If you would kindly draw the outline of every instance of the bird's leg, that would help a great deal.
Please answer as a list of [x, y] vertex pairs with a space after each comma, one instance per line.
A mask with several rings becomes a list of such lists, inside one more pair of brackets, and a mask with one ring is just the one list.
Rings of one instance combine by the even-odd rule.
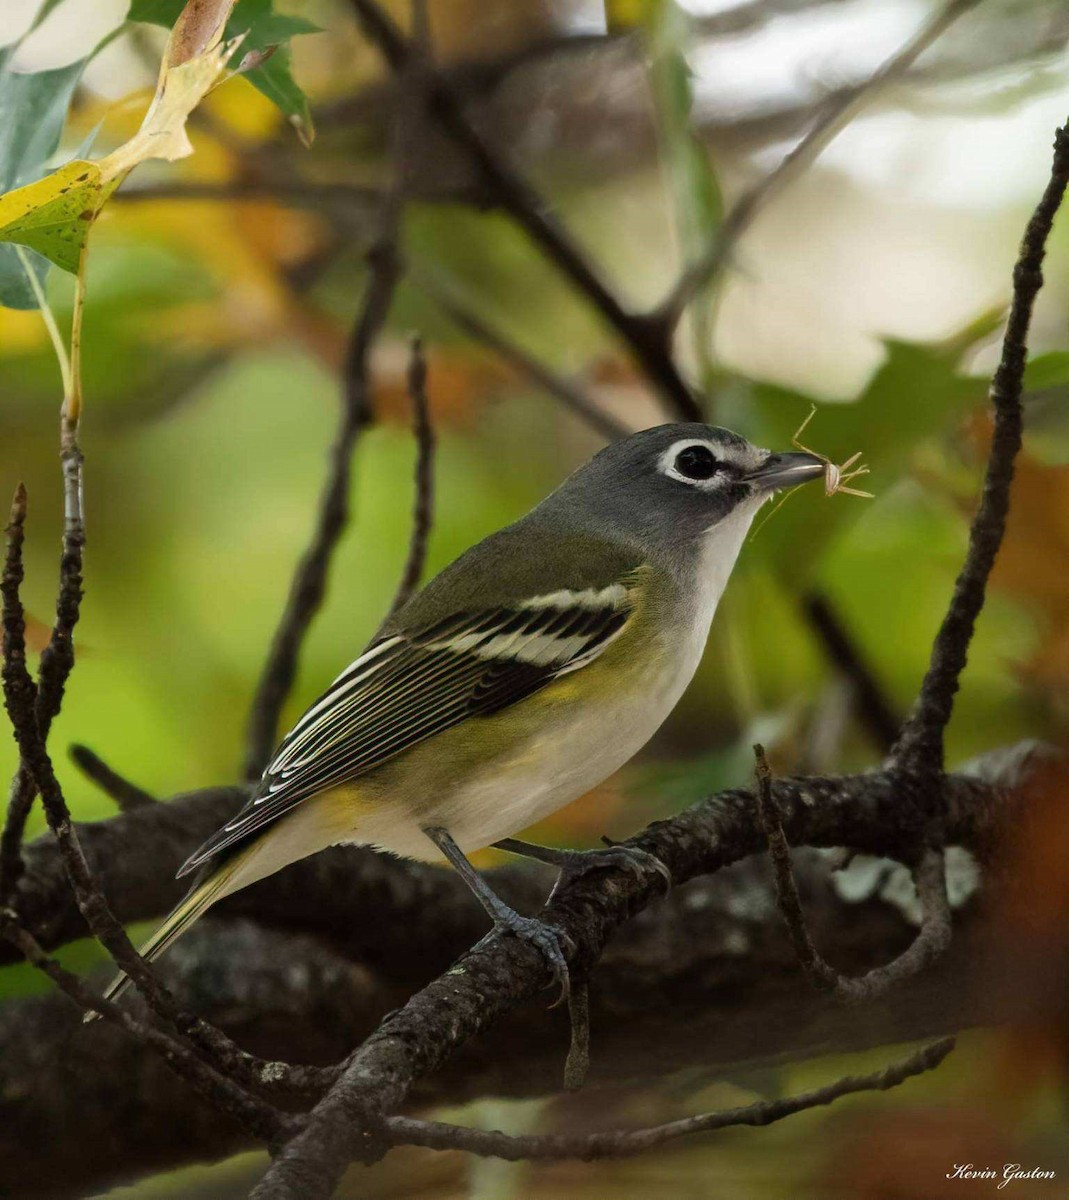
[[543, 847], [513, 838], [506, 838], [492, 844], [497, 848], [558, 867], [561, 873], [555, 891], [564, 877], [577, 875], [603, 867], [618, 867], [628, 870], [641, 879], [644, 874], [655, 872], [662, 877], [666, 894], [672, 886], [671, 874], [663, 862], [654, 855], [641, 849], [607, 841], [604, 848], [585, 850], [562, 849]]
[[502, 901], [475, 870], [447, 830], [441, 827], [424, 827], [423, 831], [434, 843], [458, 873], [490, 916], [494, 924], [494, 932], [508, 932], [535, 945], [543, 954], [561, 991], [561, 999], [567, 999], [570, 991], [570, 979], [565, 953], [565, 944], [571, 947], [571, 939], [559, 929], [537, 919], [520, 915]]

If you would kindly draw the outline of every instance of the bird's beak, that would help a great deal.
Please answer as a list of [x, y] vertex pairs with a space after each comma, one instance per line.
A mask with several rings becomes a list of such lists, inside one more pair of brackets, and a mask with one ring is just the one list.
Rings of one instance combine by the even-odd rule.
[[746, 476], [747, 481], [752, 482], [758, 491], [776, 491], [790, 488], [817, 478], [824, 474], [826, 465], [824, 460], [808, 452], [785, 452], [771, 454], [757, 470]]

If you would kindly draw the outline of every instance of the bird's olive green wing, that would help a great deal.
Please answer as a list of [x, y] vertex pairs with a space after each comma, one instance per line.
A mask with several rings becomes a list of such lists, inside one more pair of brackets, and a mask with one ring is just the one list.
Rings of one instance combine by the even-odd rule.
[[251, 801], [185, 863], [179, 875], [190, 873], [212, 856], [249, 838], [311, 796], [362, 775], [417, 744], [464, 721], [490, 715], [530, 695], [560, 676], [589, 664], [622, 632], [632, 610], [627, 577], [602, 588], [568, 589], [478, 611], [452, 614], [416, 630], [388, 635], [373, 645], [313, 704], [281, 744]]

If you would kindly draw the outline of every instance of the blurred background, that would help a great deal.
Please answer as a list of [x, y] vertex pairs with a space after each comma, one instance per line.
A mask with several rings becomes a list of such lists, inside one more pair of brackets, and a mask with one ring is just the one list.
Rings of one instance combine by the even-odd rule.
[[[985, 408], [1020, 232], [1047, 178], [1053, 130], [1069, 113], [1069, 14], [1058, 0], [986, 0], [960, 18], [761, 211], [734, 248], [720, 287], [699, 295], [677, 335], [677, 357], [712, 420], [779, 449], [817, 404], [803, 441], [839, 462], [862, 450], [875, 500], [800, 493], [751, 536], [720, 610], [701, 671], [679, 709], [638, 763], [537, 831], [545, 840], [577, 845], [628, 833], [750, 773], [752, 741], [764, 741], [780, 771], [851, 771], [879, 762], [884, 736], [838, 668], [829, 626], [847, 637], [871, 672], [885, 715], [902, 715], [915, 694], [963, 552], [991, 430]], [[237, 778], [246, 708], [311, 522], [339, 406], [339, 368], [367, 276], [363, 256], [379, 232], [379, 192], [391, 184], [397, 87], [341, 0], [275, 5], [321, 28], [292, 39], [292, 74], [308, 100], [290, 119], [244, 79], [221, 86], [192, 117], [192, 158], [138, 168], [93, 231], [84, 337], [87, 578], [77, 669], [51, 744], [85, 743], [157, 796]], [[429, 0], [434, 49], [488, 139], [514, 156], [630, 307], [655, 305], [711, 239], [735, 200], [770, 170], [835, 100], [853, 92], [938, 9], [923, 0]], [[424, 336], [438, 452], [431, 569], [522, 513], [601, 444], [599, 435], [459, 325], [448, 309], [457, 304], [574, 382], [625, 426], [640, 428], [673, 417], [612, 331], [503, 213], [485, 205], [463, 154], [442, 137], [406, 164], [401, 246], [408, 266], [374, 359], [375, 421], [359, 444], [353, 514], [285, 716], [291, 721], [362, 647], [388, 606], [408, 549], [415, 454], [404, 384], [409, 334]], [[1064, 1152], [1064, 1030], [974, 1032], [938, 1073], [893, 1094], [615, 1164], [531, 1167], [404, 1150], [348, 1178], [349, 1196], [711, 1196], [736, 1197], [978, 1195], [941, 1175], [957, 1160], [1044, 1161]], [[1010, 523], [948, 736], [949, 763], [1028, 737], [1065, 743], [1069, 706], [1069, 215], [1056, 225], [1031, 345], [1025, 435]], [[103, 153], [136, 130], [167, 34], [152, 23], [125, 23], [125, 0], [61, 0], [37, 26], [38, 2], [6, 0], [0, 26], [9, 71], [62, 69], [105, 39], [75, 88], [61, 151]], [[0, 308], [0, 493], [25, 480], [31, 504], [25, 595], [37, 648], [48, 635], [62, 514], [55, 438], [60, 379], [39, 312]], [[762, 1080], [620, 1091], [601, 1114], [640, 1123], [740, 1101], [741, 1090], [800, 1090], [857, 1062], [787, 1064]], [[240, 1196], [263, 1164], [249, 1158], [116, 1191], [115, 1196]], [[465, 1119], [521, 1131], [573, 1120], [578, 1099], [469, 1105]], [[61, 760], [69, 801], [81, 820], [111, 816], [110, 803]], [[70, 322], [71, 279], [53, 270], [47, 288], [61, 327]], [[0, 978], [4, 997], [45, 986], [28, 972], [9, 968]], [[1064, 917], [1066, 884], [1054, 880], [1040, 902]], [[13, 744], [2, 739], [0, 770], [14, 770]], [[66, 961], [87, 963], [92, 949], [71, 947]], [[1022, 1182], [1013, 1195], [1057, 1194]], [[408, 3], [385, 5], [405, 25]]]

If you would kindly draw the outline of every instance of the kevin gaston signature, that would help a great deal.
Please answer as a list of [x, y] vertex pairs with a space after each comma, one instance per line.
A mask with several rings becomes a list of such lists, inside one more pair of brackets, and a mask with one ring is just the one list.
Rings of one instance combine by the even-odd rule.
[[1057, 1174], [1052, 1170], [1047, 1170], [1037, 1167], [1026, 1168], [1018, 1163], [1006, 1163], [999, 1169], [988, 1167], [978, 1167], [971, 1163], [955, 1164], [953, 1170], [946, 1174], [946, 1179], [955, 1179], [1000, 1180], [997, 1186], [999, 1190], [1006, 1188], [1010, 1183], [1023, 1180], [1054, 1179]]

